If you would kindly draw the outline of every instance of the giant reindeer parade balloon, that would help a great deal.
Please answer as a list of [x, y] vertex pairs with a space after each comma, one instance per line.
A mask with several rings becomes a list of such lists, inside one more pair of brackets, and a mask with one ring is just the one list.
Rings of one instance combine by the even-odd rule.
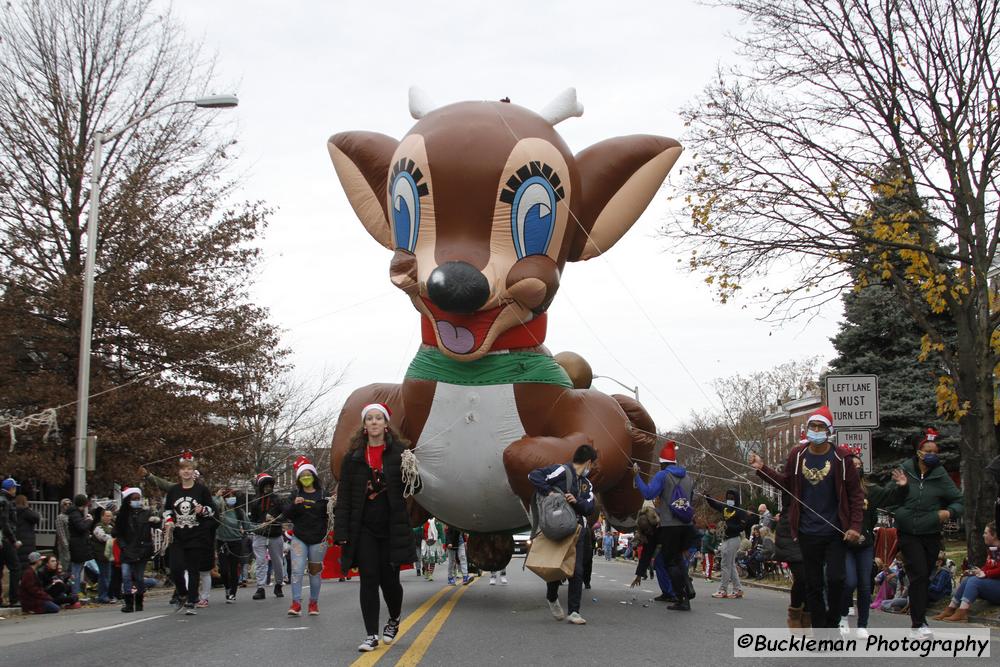
[[410, 90], [410, 114], [418, 121], [401, 141], [375, 132], [342, 132], [331, 137], [327, 146], [344, 190], [362, 224], [376, 241], [392, 252], [388, 279], [408, 296], [421, 317], [422, 343], [401, 384], [372, 384], [354, 391], [343, 408], [333, 440], [332, 465], [336, 477], [350, 440], [359, 429], [361, 407], [379, 401], [391, 407], [393, 426], [412, 443], [421, 485], [412, 499], [425, 511], [474, 535], [509, 534], [528, 525], [527, 505], [533, 492], [527, 474], [536, 467], [569, 461], [578, 445], [591, 442], [600, 455], [590, 478], [608, 516], [619, 527], [630, 527], [643, 499], [633, 487], [629, 459], [652, 459], [654, 424], [637, 400], [590, 389], [590, 368], [575, 354], [552, 356], [544, 346], [548, 308], [557, 294], [564, 263], [587, 260], [609, 250], [631, 227], [650, 202], [683, 149], [675, 139], [651, 135], [631, 135], [604, 140], [574, 155], [553, 126], [583, 111], [572, 88], [538, 112], [504, 101], [467, 101], [436, 108], [420, 90]]

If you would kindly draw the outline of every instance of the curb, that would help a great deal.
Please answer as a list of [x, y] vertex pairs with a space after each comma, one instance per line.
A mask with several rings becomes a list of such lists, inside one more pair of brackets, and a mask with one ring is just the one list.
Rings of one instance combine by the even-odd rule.
[[[969, 616], [969, 622], [1000, 628], [1000, 618], [979, 616]], [[745, 581], [741, 580], [741, 584], [752, 587], [761, 588], [774, 591], [787, 593], [789, 589], [784, 587], [768, 584], [764, 584], [752, 581]], [[959, 627], [962, 625], [955, 622], [954, 627]], [[928, 612], [932, 611], [930, 608]]]

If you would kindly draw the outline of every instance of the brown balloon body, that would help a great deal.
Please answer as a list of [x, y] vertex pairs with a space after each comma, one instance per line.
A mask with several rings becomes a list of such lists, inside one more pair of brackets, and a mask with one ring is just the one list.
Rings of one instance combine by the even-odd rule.
[[[635, 399], [589, 389], [594, 373], [582, 355], [566, 351], [553, 358], [545, 347], [546, 311], [556, 294], [565, 262], [583, 261], [605, 252], [636, 222], [683, 149], [674, 139], [650, 135], [636, 135], [605, 140], [574, 155], [545, 116], [507, 102], [463, 102], [426, 112], [401, 141], [372, 132], [347, 132], [331, 136], [328, 147], [341, 183], [360, 220], [375, 240], [393, 252], [389, 263], [390, 280], [408, 296], [421, 317], [422, 345], [402, 384], [374, 384], [358, 389], [346, 400], [334, 436], [331, 464], [335, 477], [360, 422], [363, 405], [380, 401], [392, 407], [392, 423], [414, 447], [424, 488], [415, 497], [414, 517], [429, 511], [448, 523], [477, 534], [510, 533], [528, 524], [525, 509], [533, 491], [527, 475], [535, 468], [569, 461], [579, 444], [592, 443], [599, 455], [590, 477], [605, 512], [618, 527], [631, 528], [643, 500], [632, 484], [631, 459], [652, 460], [654, 423]], [[482, 543], [482, 560], [498, 566], [510, 540], [490, 538]]]

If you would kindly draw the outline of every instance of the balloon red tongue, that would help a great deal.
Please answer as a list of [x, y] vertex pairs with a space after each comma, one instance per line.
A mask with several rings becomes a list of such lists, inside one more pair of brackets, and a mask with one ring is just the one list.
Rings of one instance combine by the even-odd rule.
[[442, 345], [450, 351], [459, 354], [467, 354], [475, 349], [475, 337], [471, 331], [464, 327], [457, 327], [446, 321], [440, 320], [436, 322], [439, 337]]

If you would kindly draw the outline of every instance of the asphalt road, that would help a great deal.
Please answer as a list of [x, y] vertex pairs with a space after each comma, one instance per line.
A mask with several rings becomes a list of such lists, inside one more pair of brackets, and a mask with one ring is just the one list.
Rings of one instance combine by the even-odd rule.
[[[581, 627], [553, 621], [544, 599], [544, 585], [533, 573], [522, 571], [519, 557], [508, 568], [510, 585], [489, 586], [485, 576], [466, 587], [447, 587], [440, 567], [433, 583], [403, 571], [404, 592], [403, 632], [394, 644], [366, 655], [356, 652], [364, 634], [358, 604], [358, 582], [325, 582], [320, 600], [321, 616], [296, 618], [285, 615], [290, 598], [251, 601], [252, 589], [241, 589], [236, 605], [225, 605], [221, 589], [213, 589], [210, 607], [191, 617], [173, 613], [165, 595], [147, 600], [145, 613], [126, 615], [111, 606], [48, 616], [13, 617], [0, 622], [0, 653], [5, 664], [74, 666], [281, 665], [309, 666], [316, 665], [574, 665], [722, 665], [733, 661], [733, 627], [784, 627], [787, 595], [769, 590], [748, 588], [742, 600], [717, 600], [710, 597], [716, 585], [696, 580], [698, 596], [690, 613], [668, 611], [665, 604], [650, 600], [658, 591], [648, 581], [634, 591], [627, 588], [634, 565], [595, 559], [593, 588], [585, 593], [581, 613], [589, 622]], [[738, 665], [831, 664], [824, 659], [760, 659], [737, 659]], [[908, 618], [873, 611], [871, 627], [907, 627]], [[992, 630], [991, 659], [957, 661], [972, 664], [995, 664], [1000, 652], [1000, 632]], [[873, 660], [840, 658], [840, 665], [872, 665]], [[565, 587], [560, 598], [565, 607]]]

